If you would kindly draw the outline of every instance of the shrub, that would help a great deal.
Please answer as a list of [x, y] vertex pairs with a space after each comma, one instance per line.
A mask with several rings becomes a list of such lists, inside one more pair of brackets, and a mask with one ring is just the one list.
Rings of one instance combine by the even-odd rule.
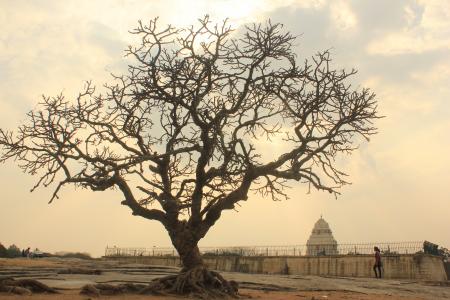
[[14, 245], [9, 246], [9, 248], [7, 250], [8, 257], [12, 258], [17, 257], [21, 257], [21, 250], [17, 246], [13, 244]]
[[0, 243], [0, 257], [8, 257], [8, 252], [6, 248]]
[[63, 258], [70, 258], [87, 259], [92, 259], [91, 255], [89, 253], [75, 252], [57, 252], [59, 253], [55, 253], [55, 256]]

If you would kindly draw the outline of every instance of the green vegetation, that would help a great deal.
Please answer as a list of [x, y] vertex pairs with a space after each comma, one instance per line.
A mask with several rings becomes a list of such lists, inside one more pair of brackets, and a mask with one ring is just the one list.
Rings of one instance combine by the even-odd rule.
[[89, 253], [81, 252], [58, 252], [53, 255], [53, 256], [57, 257], [66, 258], [70, 258], [87, 259], [93, 259]]
[[21, 255], [21, 250], [17, 246], [13, 244], [11, 245], [7, 248], [2, 244], [0, 242], [0, 257], [5, 258], [9, 258], [20, 257]]
[[0, 257], [5, 258], [3, 257], [8, 257], [8, 253], [6, 248], [0, 243]]
[[7, 250], [8, 256], [8, 257], [12, 258], [16, 257], [20, 257], [22, 256], [20, 248], [13, 244], [12, 245], [11, 244]]

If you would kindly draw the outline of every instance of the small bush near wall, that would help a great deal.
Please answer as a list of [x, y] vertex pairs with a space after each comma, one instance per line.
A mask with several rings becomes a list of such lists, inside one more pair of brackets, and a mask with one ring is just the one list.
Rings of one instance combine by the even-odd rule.
[[4, 258], [7, 257], [8, 257], [8, 253], [6, 248], [0, 243], [0, 257]]
[[61, 253], [61, 252], [59, 253], [55, 253], [54, 257], [55, 256], [65, 258], [70, 258], [87, 259], [92, 259], [91, 255], [89, 253], [73, 252], [65, 252]]

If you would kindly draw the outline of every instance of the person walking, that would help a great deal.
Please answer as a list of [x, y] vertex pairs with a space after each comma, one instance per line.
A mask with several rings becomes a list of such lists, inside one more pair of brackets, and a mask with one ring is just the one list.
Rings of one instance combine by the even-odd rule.
[[[382, 273], [381, 268], [382, 267], [381, 256], [380, 249], [376, 246], [374, 247], [375, 255], [375, 263], [373, 267], [373, 269], [375, 273], [376, 278], [381, 278]], [[377, 270], [378, 268], [378, 272], [377, 274]]]

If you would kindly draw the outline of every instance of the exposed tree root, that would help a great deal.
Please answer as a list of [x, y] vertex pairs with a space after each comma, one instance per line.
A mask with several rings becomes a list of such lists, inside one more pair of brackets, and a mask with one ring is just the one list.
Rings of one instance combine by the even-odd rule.
[[204, 266], [199, 266], [176, 275], [172, 275], [156, 279], [147, 285], [137, 284], [125, 284], [117, 285], [103, 284], [87, 285], [82, 288], [81, 293], [92, 296], [109, 295], [122, 294], [126, 293], [141, 294], [166, 295], [170, 294], [187, 295], [200, 299], [229, 298], [238, 298], [238, 284], [234, 281], [226, 281], [219, 273], [209, 270]]
[[4, 292], [17, 294], [22, 295], [30, 295], [33, 293], [54, 293], [52, 294], [59, 293], [52, 288], [36, 280], [32, 279], [23, 279], [17, 280], [10, 278], [0, 279], [0, 292]]
[[113, 295], [130, 293], [137, 294], [147, 286], [142, 284], [133, 284], [129, 283], [125, 284], [115, 285], [101, 283], [96, 285], [89, 284], [82, 287], [80, 294], [88, 295], [92, 296], [109, 295]]

